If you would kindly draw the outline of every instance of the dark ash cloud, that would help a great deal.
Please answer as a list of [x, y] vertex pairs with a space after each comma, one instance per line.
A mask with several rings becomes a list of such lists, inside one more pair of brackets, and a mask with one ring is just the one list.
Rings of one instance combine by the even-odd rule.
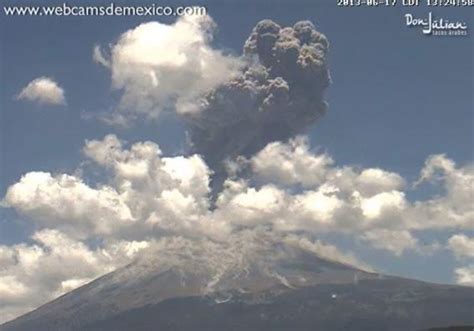
[[316, 30], [313, 24], [308, 21], [297, 22], [293, 27], [283, 27], [270, 20], [263, 20], [256, 25], [244, 45], [244, 57], [247, 64], [240, 76], [212, 90], [201, 100], [200, 111], [186, 115], [189, 129], [189, 138], [193, 152], [201, 154], [205, 157], [206, 161], [216, 173], [216, 178], [224, 174], [223, 161], [242, 155], [247, 157], [253, 155], [271, 141], [284, 141], [310, 127], [328, 109], [324, 97], [324, 91], [331, 84], [327, 63], [328, 42], [325, 36]]

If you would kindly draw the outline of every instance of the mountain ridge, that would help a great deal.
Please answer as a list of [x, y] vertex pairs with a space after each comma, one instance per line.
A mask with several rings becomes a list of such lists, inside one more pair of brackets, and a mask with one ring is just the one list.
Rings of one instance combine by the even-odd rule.
[[280, 330], [322, 330], [380, 330], [384, 322], [394, 326], [383, 326], [384, 330], [417, 330], [455, 325], [474, 324], [474, 317], [470, 308], [474, 306], [474, 288], [451, 285], [440, 285], [360, 270], [350, 265], [298, 250], [291, 249], [289, 254], [259, 255], [260, 259], [234, 262], [228, 265], [213, 264], [204, 256], [196, 257], [195, 252], [182, 259], [170, 259], [171, 263], [145, 258], [138, 260], [101, 277], [46, 304], [33, 311], [0, 326], [0, 331], [21, 331], [152, 330], [158, 326], [163, 330]]

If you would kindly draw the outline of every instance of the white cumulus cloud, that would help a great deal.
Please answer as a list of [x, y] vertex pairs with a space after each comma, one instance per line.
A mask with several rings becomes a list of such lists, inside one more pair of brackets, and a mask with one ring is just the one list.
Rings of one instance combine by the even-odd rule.
[[462, 234], [458, 234], [452, 236], [448, 241], [448, 245], [456, 257], [460, 258], [467, 257], [474, 258], [474, 238]]
[[52, 79], [48, 77], [43, 76], [35, 79], [22, 89], [22, 91], [18, 94], [17, 99], [22, 100], [26, 100], [39, 103], [39, 104], [52, 105], [65, 105], [66, 103], [65, 93], [63, 88], [59, 86], [57, 82]]
[[105, 55], [103, 50], [96, 46], [93, 51], [93, 60], [111, 69], [112, 87], [122, 92], [122, 96], [117, 114], [121, 119], [134, 117], [138, 115], [150, 118], [156, 118], [163, 110], [174, 109], [181, 113], [191, 112], [197, 109], [196, 104], [202, 95], [206, 92], [236, 75], [241, 65], [240, 60], [211, 47], [211, 43], [215, 26], [211, 18], [205, 15], [191, 15], [181, 17], [173, 24], [169, 25], [157, 22], [144, 23], [122, 34], [116, 43], [111, 46], [110, 55]]
[[4, 199], [4, 203], [15, 208], [21, 213], [32, 218], [39, 226], [52, 227], [57, 227], [77, 237], [86, 238], [91, 233], [105, 235], [117, 230], [123, 225], [134, 221], [131, 211], [117, 191], [111, 187], [105, 186], [98, 188], [93, 188], [84, 183], [81, 179], [74, 176], [63, 174], [54, 176], [45, 172], [31, 172], [24, 175], [19, 182], [9, 188]]
[[257, 175], [266, 180], [287, 185], [299, 184], [305, 187], [314, 187], [323, 182], [329, 169], [333, 165], [333, 160], [326, 154], [315, 155], [309, 151], [307, 140], [302, 137], [298, 137], [285, 144], [278, 142], [270, 143], [252, 159], [252, 166], [253, 170]]
[[469, 265], [469, 266], [458, 268], [455, 270], [456, 278], [456, 282], [461, 285], [472, 286], [474, 286], [474, 265]]
[[399, 256], [406, 250], [416, 250], [418, 244], [417, 240], [409, 231], [403, 230], [399, 231], [395, 231], [384, 229], [376, 229], [366, 232], [362, 237], [362, 239], [370, 243], [373, 247], [389, 251]]

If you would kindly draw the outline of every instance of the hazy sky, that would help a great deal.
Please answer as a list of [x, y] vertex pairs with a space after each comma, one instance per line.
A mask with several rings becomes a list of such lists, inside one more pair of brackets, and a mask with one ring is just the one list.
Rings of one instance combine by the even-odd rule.
[[[466, 37], [426, 37], [419, 29], [407, 28], [403, 17], [407, 12], [423, 16], [429, 11], [425, 8], [416, 10], [395, 8], [337, 8], [333, 1], [212, 1], [205, 4], [218, 28], [210, 48], [222, 50], [229, 57], [239, 57], [244, 42], [257, 22], [268, 17], [282, 26], [291, 26], [299, 20], [309, 20], [328, 38], [330, 45], [328, 60], [333, 83], [327, 90], [328, 112], [308, 132], [310, 154], [330, 156], [334, 161], [333, 168], [349, 167], [356, 172], [376, 168], [383, 169], [389, 178], [405, 182], [391, 186], [386, 192], [403, 191], [407, 204], [439, 198], [441, 208], [451, 208], [446, 215], [459, 211], [459, 226], [436, 225], [409, 232], [413, 237], [394, 238], [392, 233], [384, 233], [396, 242], [409, 241], [416, 237], [416, 242], [406, 248], [383, 247], [363, 230], [353, 234], [331, 231], [313, 235], [353, 255], [375, 269], [388, 273], [452, 284], [461, 276], [455, 270], [463, 269], [472, 280], [473, 211], [465, 197], [472, 198], [474, 130], [473, 83], [473, 34]], [[104, 50], [116, 42], [121, 34], [153, 19], [149, 17], [65, 18], [1, 17], [1, 126], [0, 197], [26, 173], [37, 171], [74, 175], [93, 186], [98, 182], [107, 182], [106, 175], [100, 171], [81, 174], [89, 168], [84, 156], [85, 140], [102, 140], [108, 133], [130, 143], [149, 141], [159, 144], [164, 156], [176, 156], [186, 152], [185, 125], [171, 112], [165, 112], [156, 120], [144, 120], [126, 127], [110, 126], [99, 119], [105, 113], [113, 112], [120, 102], [122, 92], [112, 89], [110, 69], [93, 61], [93, 47], [100, 44]], [[21, 243], [32, 245], [31, 235], [56, 223], [32, 221], [37, 213], [49, 213], [47, 208], [29, 211], [26, 197], [22, 204], [10, 201], [13, 208], [0, 208], [0, 266], [3, 252]], [[473, 9], [435, 9], [433, 13], [473, 23]], [[410, 211], [408, 218], [424, 217], [443, 218], [445, 211], [434, 209], [428, 212]], [[426, 160], [431, 160], [432, 169], [442, 172], [442, 182], [430, 183], [429, 164], [424, 168]], [[426, 171], [425, 181], [413, 189], [423, 167]], [[78, 238], [93, 248], [97, 238]], [[161, 23], [172, 24], [176, 18], [156, 18]], [[399, 222], [398, 216], [390, 214], [385, 222]], [[446, 154], [438, 159], [427, 159], [434, 154]], [[29, 93], [20, 93], [30, 83]], [[0, 274], [0, 293], [1, 283], [8, 275]], [[48, 76], [50, 80], [33, 81]], [[390, 231], [390, 225], [380, 231]], [[58, 200], [55, 205], [67, 204]]]

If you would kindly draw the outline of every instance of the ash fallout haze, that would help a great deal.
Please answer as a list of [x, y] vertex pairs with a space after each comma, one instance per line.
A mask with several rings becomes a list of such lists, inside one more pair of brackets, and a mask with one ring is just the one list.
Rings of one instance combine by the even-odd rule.
[[[342, 1], [250, 1], [183, 3], [164, 2], [172, 15], [137, 15], [138, 9], [158, 5], [145, 1], [139, 3], [115, 2], [113, 7], [135, 11], [124, 15], [47, 15], [45, 10], [106, 10], [110, 2], [5, 1], [1, 12], [0, 257], [0, 330], [6, 330], [353, 330], [426, 330], [437, 328], [473, 329], [474, 323], [474, 178], [473, 36], [469, 28], [474, 13], [471, 5], [434, 6], [432, 0], [414, 7], [392, 2], [374, 8]], [[430, 17], [430, 33], [404, 21], [407, 12], [414, 18]], [[460, 24], [442, 25], [440, 19]]]

